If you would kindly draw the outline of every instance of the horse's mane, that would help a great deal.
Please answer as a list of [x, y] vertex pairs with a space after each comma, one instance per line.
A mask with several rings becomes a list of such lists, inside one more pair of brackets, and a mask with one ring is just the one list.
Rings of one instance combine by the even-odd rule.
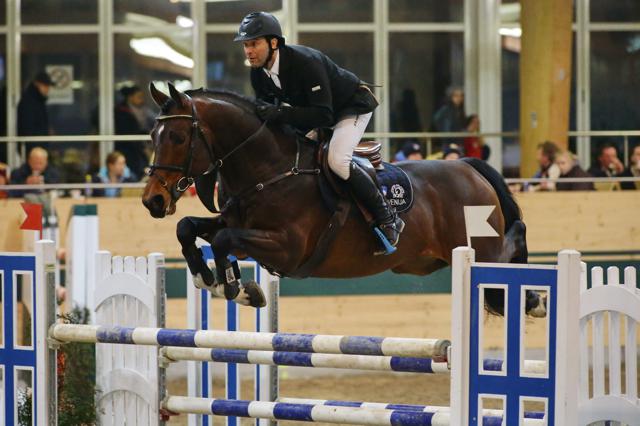
[[[205, 98], [215, 100], [219, 100], [227, 102], [239, 107], [246, 112], [251, 114], [255, 113], [256, 102], [254, 98], [248, 97], [229, 90], [221, 89], [212, 89], [198, 88], [200, 89], [187, 90], [184, 93], [191, 97], [198, 98]], [[170, 97], [162, 107], [162, 113], [167, 114], [170, 109], [176, 104]]]

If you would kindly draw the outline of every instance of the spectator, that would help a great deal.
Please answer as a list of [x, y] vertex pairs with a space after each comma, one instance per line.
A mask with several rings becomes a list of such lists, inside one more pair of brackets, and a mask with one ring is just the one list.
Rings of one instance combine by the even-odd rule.
[[462, 153], [459, 146], [455, 144], [452, 144], [448, 146], [443, 150], [443, 155], [442, 159], [445, 160], [456, 160], [461, 158], [462, 157]]
[[[9, 176], [9, 170], [6, 164], [2, 163], [0, 163], [0, 186], [3, 185], [7, 185], [10, 183]], [[0, 190], [0, 199], [7, 198], [8, 198], [8, 192]]]
[[[555, 163], [556, 156], [559, 150], [556, 144], [550, 141], [546, 141], [538, 145], [537, 149], [536, 158], [540, 168], [533, 176], [535, 178], [544, 178], [557, 179], [560, 175], [560, 169]], [[555, 182], [543, 182], [539, 184], [526, 185], [524, 190], [533, 191], [546, 190], [551, 191], [555, 190]]]
[[[127, 183], [136, 182], [137, 180], [127, 166], [124, 155], [118, 151], [113, 151], [106, 157], [106, 166], [101, 168], [97, 175], [92, 177], [92, 183]], [[97, 189], [93, 191], [93, 195], [97, 197], [119, 197], [121, 194], [121, 189], [117, 188], [106, 188], [104, 189]]]
[[[58, 171], [48, 164], [48, 154], [46, 150], [40, 147], [35, 147], [30, 152], [26, 163], [14, 170], [11, 174], [12, 184], [25, 184], [34, 185], [48, 183], [58, 183], [60, 179]], [[29, 190], [23, 191], [12, 191], [10, 195], [18, 197], [28, 193], [34, 193], [43, 192], [40, 190]]]
[[[466, 157], [472, 157], [486, 160], [485, 155], [485, 147], [483, 138], [478, 136], [468, 136], [464, 138], [464, 153]], [[466, 132], [480, 132], [480, 122], [477, 114], [470, 114], [466, 120]]]
[[[629, 165], [623, 172], [620, 176], [629, 177], [640, 177], [640, 145], [637, 145], [632, 151], [632, 156], [631, 154]], [[634, 182], [621, 182], [622, 189], [640, 189], [640, 181], [636, 181]]]
[[[452, 86], [447, 89], [447, 101], [433, 116], [431, 129], [435, 132], [459, 132], [464, 131], [466, 118], [464, 106], [464, 93], [461, 87]], [[443, 147], [451, 143], [455, 143], [456, 139], [443, 139]]]
[[595, 190], [592, 182], [563, 182], [561, 178], [575, 178], [592, 177], [580, 167], [574, 154], [568, 150], [566, 151], [562, 151], [557, 153], [555, 161], [560, 170], [560, 179], [556, 184], [556, 190], [563, 191]]
[[615, 146], [609, 143], [606, 143], [598, 147], [597, 161], [588, 171], [593, 177], [611, 177], [620, 176], [624, 170], [624, 166], [617, 156], [617, 150]]
[[394, 161], [417, 160], [423, 160], [424, 158], [421, 151], [421, 147], [419, 143], [414, 141], [406, 141], [401, 150], [398, 151], [394, 157]]
[[[120, 89], [122, 100], [115, 108], [114, 116], [115, 122], [115, 133], [119, 135], [131, 135], [148, 134], [150, 130], [148, 119], [148, 113], [144, 105], [144, 94], [140, 87], [135, 86], [126, 86]], [[136, 176], [143, 176], [145, 167], [149, 164], [144, 142], [134, 142], [124, 141], [115, 143], [115, 148], [125, 156], [127, 165]]]
[[[47, 136], [53, 134], [49, 124], [48, 113], [46, 103], [50, 88], [54, 84], [50, 77], [46, 72], [42, 71], [37, 73], [33, 80], [25, 89], [18, 104], [17, 117], [17, 130], [18, 136]], [[37, 146], [48, 149], [48, 143], [40, 142], [30, 143], [28, 151]]]

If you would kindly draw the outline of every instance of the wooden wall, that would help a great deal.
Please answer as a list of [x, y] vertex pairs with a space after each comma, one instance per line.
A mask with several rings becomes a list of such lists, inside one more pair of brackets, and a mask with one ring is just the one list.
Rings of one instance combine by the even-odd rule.
[[[584, 251], [607, 251], [640, 250], [640, 192], [634, 191], [614, 192], [525, 193], [517, 195], [528, 229], [528, 239], [530, 252], [555, 252], [563, 248], [573, 248]], [[98, 205], [100, 225], [100, 247], [116, 254], [144, 255], [154, 251], [164, 252], [167, 257], [181, 257], [179, 247], [175, 237], [175, 227], [178, 219], [186, 215], [205, 216], [209, 213], [201, 206], [197, 198], [187, 198], [180, 201], [175, 215], [164, 219], [152, 219], [138, 198], [120, 198], [116, 199], [92, 199], [84, 200], [58, 199], [56, 203], [61, 226], [61, 235], [65, 235], [68, 216], [72, 204], [85, 203], [94, 203]], [[18, 228], [23, 216], [19, 199], [0, 200], [0, 251], [22, 251], [22, 232]]]

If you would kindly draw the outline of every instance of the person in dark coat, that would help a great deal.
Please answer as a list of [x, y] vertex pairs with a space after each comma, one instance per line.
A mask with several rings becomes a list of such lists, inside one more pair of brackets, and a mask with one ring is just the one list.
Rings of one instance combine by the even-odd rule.
[[[464, 90], [460, 87], [452, 86], [447, 89], [447, 102], [440, 108], [435, 113], [432, 120], [431, 130], [435, 132], [462, 132], [466, 130], [466, 118], [464, 102]], [[454, 138], [450, 139], [441, 139], [443, 146], [461, 142]]]
[[[17, 130], [18, 136], [47, 136], [52, 134], [49, 123], [49, 119], [46, 104], [50, 88], [54, 84], [50, 77], [46, 72], [42, 71], [35, 75], [33, 80], [25, 89], [18, 104], [17, 117]], [[28, 143], [28, 151], [34, 147], [38, 146], [48, 150], [49, 144], [42, 142]]]
[[373, 214], [377, 226], [392, 246], [396, 245], [405, 224], [382, 195], [376, 183], [360, 165], [352, 160], [353, 151], [361, 139], [378, 103], [370, 88], [353, 73], [339, 66], [323, 53], [310, 47], [285, 44], [280, 24], [272, 14], [264, 12], [254, 12], [246, 16], [241, 23], [234, 41], [242, 42], [245, 55], [251, 66], [251, 82], [259, 103], [256, 114], [265, 121], [287, 124], [305, 133], [320, 127], [333, 127], [334, 131], [329, 145], [328, 162], [331, 169], [338, 177], [346, 182], [355, 198]]
[[592, 182], [563, 182], [561, 178], [574, 178], [593, 177], [581, 168], [577, 162], [576, 158], [572, 152], [568, 151], [561, 151], [556, 154], [555, 162], [560, 170], [560, 175], [555, 187], [557, 191], [576, 191], [595, 190], [594, 186]]
[[[147, 120], [146, 111], [144, 108], [144, 93], [139, 86], [126, 86], [120, 89], [120, 93], [122, 96], [122, 101], [116, 105], [114, 112], [115, 128], [115, 134], [120, 135], [131, 135], [148, 134], [150, 130], [147, 126]], [[145, 150], [145, 142], [120, 141], [115, 143], [115, 149], [120, 152], [125, 156], [127, 165], [132, 172], [137, 176], [143, 176], [145, 167], [149, 165], [149, 159]]]
[[[12, 171], [11, 176], [11, 184], [27, 184], [31, 185], [55, 183], [60, 183], [60, 174], [55, 168], [48, 163], [48, 154], [46, 150], [40, 147], [34, 147], [28, 155], [27, 162], [22, 165], [18, 168]], [[29, 193], [39, 193], [43, 190], [15, 190], [10, 192], [12, 197], [19, 197]]]

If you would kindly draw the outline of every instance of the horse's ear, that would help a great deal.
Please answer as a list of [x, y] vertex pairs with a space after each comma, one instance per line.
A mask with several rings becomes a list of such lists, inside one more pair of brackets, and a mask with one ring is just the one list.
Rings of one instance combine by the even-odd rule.
[[160, 107], [162, 107], [166, 102], [169, 99], [167, 95], [157, 89], [153, 83], [154, 82], [150, 82], [149, 87], [149, 88], [152, 98], [156, 104]]
[[178, 91], [173, 84], [169, 82], [168, 85], [171, 98], [174, 100], [179, 107], [183, 107], [187, 105], [187, 101], [185, 95]]

